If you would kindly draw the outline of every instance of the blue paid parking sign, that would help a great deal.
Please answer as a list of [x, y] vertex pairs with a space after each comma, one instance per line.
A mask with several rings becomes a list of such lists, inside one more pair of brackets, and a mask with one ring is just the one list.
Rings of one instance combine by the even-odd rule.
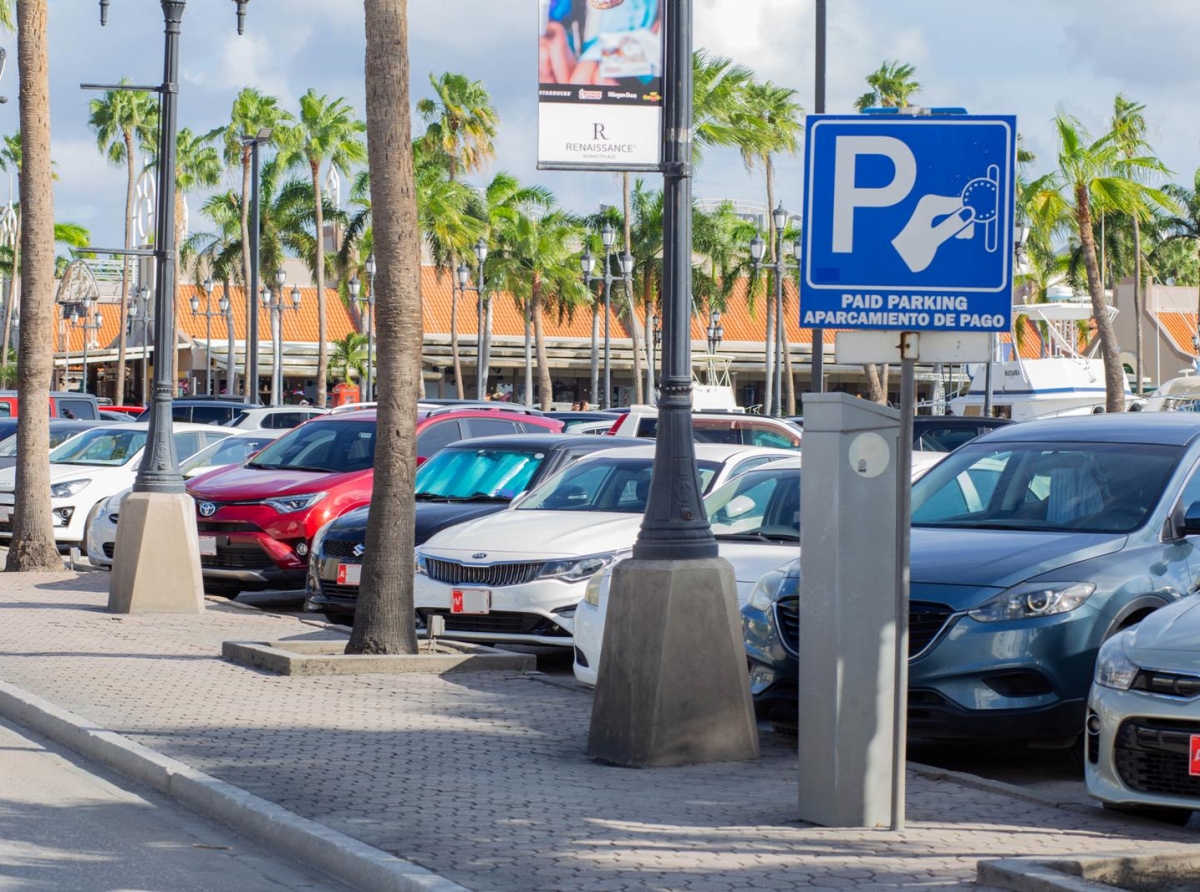
[[805, 164], [806, 209], [801, 294], [801, 325], [812, 328], [966, 331], [1002, 331], [1009, 328], [1011, 316], [1016, 124], [1012, 116], [808, 116]]

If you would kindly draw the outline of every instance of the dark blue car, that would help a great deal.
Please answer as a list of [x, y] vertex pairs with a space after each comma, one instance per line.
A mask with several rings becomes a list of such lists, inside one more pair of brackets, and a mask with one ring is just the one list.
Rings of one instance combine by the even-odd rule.
[[[914, 485], [911, 566], [909, 729], [913, 737], [1076, 741], [1081, 733], [1097, 650], [1104, 640], [1163, 606], [1200, 588], [1200, 539], [1184, 528], [1185, 512], [1200, 500], [1200, 420], [1188, 413], [1151, 413], [1064, 418], [1005, 426], [958, 449]], [[795, 639], [776, 605], [744, 618], [753, 671], [755, 653], [794, 651]], [[782, 584], [776, 601], [796, 594]], [[796, 603], [796, 623], [804, 620], [803, 604]]]

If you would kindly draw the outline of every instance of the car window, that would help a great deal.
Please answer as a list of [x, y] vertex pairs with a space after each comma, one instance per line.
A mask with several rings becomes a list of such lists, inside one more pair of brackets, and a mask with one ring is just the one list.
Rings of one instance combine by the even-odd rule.
[[291, 411], [293, 412], [284, 412], [274, 413], [267, 416], [265, 427], [272, 429], [290, 429], [297, 426], [307, 419], [307, 416], [299, 412]]
[[464, 420], [469, 432], [468, 436], [474, 438], [497, 435], [509, 435], [517, 433], [517, 425], [512, 421], [495, 419], [472, 418]]
[[[1185, 511], [1192, 505], [1200, 500], [1200, 464], [1193, 471], [1187, 482], [1183, 488], [1180, 496], [1179, 503]], [[3, 454], [3, 446], [0, 446], [0, 454]]]
[[[82, 432], [76, 429], [51, 429], [49, 433], [50, 446], [51, 450], [73, 437]], [[18, 449], [16, 433], [0, 441], [0, 457], [6, 458], [13, 457], [17, 454]]]
[[453, 418], [434, 422], [421, 431], [417, 439], [417, 455], [423, 457], [429, 457], [447, 445], [462, 439], [458, 421]]
[[656, 438], [658, 417], [645, 417], [638, 420], [637, 437], [642, 438]]
[[230, 421], [226, 422], [230, 427], [238, 427], [245, 423], [249, 416], [249, 412], [246, 410], [242, 410], [235, 415]]
[[420, 467], [416, 475], [415, 490], [418, 500], [493, 499], [500, 501], [509, 501], [528, 487], [529, 482], [547, 457], [544, 450], [528, 449], [476, 449], [457, 448], [441, 451]]
[[376, 426], [374, 421], [340, 421], [298, 427], [266, 447], [249, 466], [257, 468], [325, 472], [350, 472], [370, 469], [373, 465]]
[[183, 459], [189, 457], [199, 451], [202, 447], [202, 442], [200, 436], [195, 432], [177, 432], [173, 434], [177, 458]]
[[91, 420], [96, 418], [97, 413], [92, 403], [86, 400], [65, 398], [60, 398], [56, 400], [58, 417], [62, 418]]
[[12, 405], [8, 402], [0, 402], [0, 417], [12, 417]]
[[202, 424], [222, 424], [229, 421], [233, 417], [234, 410], [229, 407], [217, 405], [199, 405], [190, 407], [192, 414], [191, 420], [195, 423]]
[[[519, 432], [539, 434], [548, 432], [550, 429], [535, 422], [515, 422]], [[564, 427], [565, 432], [568, 428]]]
[[705, 443], [712, 443], [730, 445], [741, 445], [743, 432], [737, 429], [730, 423], [722, 423], [718, 425], [712, 425], [704, 424], [698, 425], [693, 421], [694, 442]]
[[144, 446], [148, 431], [141, 429], [133, 431], [98, 428], [83, 433], [78, 437], [69, 440], [50, 453], [50, 462], [60, 464], [119, 466], [131, 460]]
[[740, 462], [732, 469], [729, 476], [732, 477], [739, 476], [772, 460], [773, 456], [756, 456]]
[[957, 425], [942, 427], [932, 427], [925, 430], [919, 440], [917, 446], [918, 451], [943, 452], [951, 452], [979, 436], [981, 431], [973, 426]]
[[784, 432], [772, 429], [748, 426], [743, 431], [743, 442], [747, 445], [774, 448], [799, 449], [799, 438], [791, 436]]
[[1141, 526], [1157, 503], [1182, 451], [1179, 447], [1145, 444], [1025, 443], [996, 447], [967, 445], [943, 461], [913, 486], [913, 524], [918, 526], [1095, 532], [1129, 532]]
[[644, 459], [629, 460], [595, 461], [569, 468], [539, 489], [520, 505], [519, 510], [596, 511], [638, 513], [643, 512], [648, 495], [652, 470], [652, 461]]
[[748, 473], [726, 484], [706, 498], [705, 502], [714, 535], [720, 538], [745, 538], [751, 540], [780, 541], [800, 541], [800, 475], [796, 469], [763, 469]]

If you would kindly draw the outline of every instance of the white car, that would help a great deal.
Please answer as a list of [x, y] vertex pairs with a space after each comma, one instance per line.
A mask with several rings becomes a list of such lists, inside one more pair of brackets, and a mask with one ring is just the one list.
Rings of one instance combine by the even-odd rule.
[[[51, 509], [56, 542], [62, 551], [86, 542], [87, 527], [109, 497], [132, 486], [139, 466], [148, 432], [148, 422], [95, 427], [65, 442], [50, 452]], [[177, 457], [186, 458], [211, 443], [229, 436], [232, 431], [208, 425], [174, 423], [173, 432]], [[0, 470], [0, 541], [11, 539], [11, 514], [15, 499], [15, 468]]]
[[291, 429], [315, 417], [327, 414], [331, 411], [313, 406], [281, 406], [250, 408], [243, 410], [224, 426], [246, 431], [271, 430], [283, 431]]
[[1086, 722], [1085, 778], [1089, 793], [1110, 808], [1131, 811], [1185, 825], [1200, 802], [1200, 595], [1191, 595], [1154, 612], [1133, 627], [1110, 638], [1099, 650]]
[[[740, 476], [706, 497], [705, 504], [721, 557], [729, 561], [734, 568], [739, 609], [746, 603], [759, 580], [768, 573], [795, 560], [800, 555], [800, 529], [801, 458], [769, 464]], [[585, 597], [576, 610], [574, 620], [574, 674], [580, 682], [594, 687], [598, 675], [611, 578], [611, 566], [592, 577], [585, 589]], [[914, 482], [941, 460], [947, 453], [913, 453], [913, 477]]]
[[[445, 617], [447, 639], [572, 647], [573, 618], [589, 577], [630, 553], [637, 536], [650, 487], [655, 447], [649, 445], [601, 452], [582, 459], [515, 502], [507, 510], [441, 531], [417, 549], [415, 600], [419, 624], [436, 615]], [[702, 491], [709, 491], [737, 475], [772, 461], [796, 457], [794, 452], [753, 447], [696, 444], [696, 453]]]
[[[180, 470], [186, 480], [229, 465], [241, 464], [283, 434], [284, 430], [267, 430], [265, 431], [233, 432], [228, 436], [213, 443], [180, 463]], [[92, 565], [111, 570], [121, 501], [133, 490], [128, 487], [107, 499], [88, 527], [85, 541], [88, 560]]]

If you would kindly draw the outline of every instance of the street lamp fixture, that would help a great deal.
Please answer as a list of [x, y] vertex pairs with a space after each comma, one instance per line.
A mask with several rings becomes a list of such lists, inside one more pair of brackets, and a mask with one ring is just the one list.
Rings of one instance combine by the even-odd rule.
[[486, 241], [481, 237], [473, 248], [476, 260], [475, 285], [470, 285], [471, 271], [465, 261], [460, 264], [456, 271], [460, 291], [464, 294], [469, 291], [475, 292], [477, 296], [476, 378], [476, 399], [481, 400], [486, 399], [489, 373], [490, 317], [490, 300], [487, 296], [484, 267], [489, 251]]
[[477, 242], [474, 248], [475, 255], [478, 263], [481, 264], [485, 263], [488, 256], [489, 250], [488, 246], [485, 240], [481, 237]]
[[724, 336], [724, 330], [720, 323], [721, 317], [720, 311], [713, 311], [710, 318], [710, 323], [707, 330], [708, 346], [708, 351], [710, 355], [715, 355], [719, 349]]
[[[270, 143], [273, 138], [273, 128], [263, 127], [254, 135], [245, 134], [241, 135], [241, 144], [251, 151], [251, 199], [249, 235], [250, 239], [250, 271], [249, 296], [260, 292], [261, 195], [260, 179], [261, 167], [261, 147]], [[258, 387], [258, 362], [259, 322], [258, 313], [248, 306], [245, 382], [246, 398], [257, 401]]]
[[[611, 223], [605, 223], [600, 234], [604, 252], [603, 259], [603, 275], [594, 275], [596, 259], [587, 249], [579, 260], [585, 285], [590, 288], [594, 282], [603, 282], [604, 316], [604, 383], [602, 399], [600, 404], [603, 409], [611, 408], [612, 394], [611, 367], [611, 287], [614, 282], [623, 281], [628, 289], [632, 287], [633, 257], [627, 252], [619, 258], [620, 276], [614, 276], [612, 272], [616, 231]], [[593, 382], [593, 397], [595, 396], [596, 382]]]
[[275, 275], [277, 289], [263, 288], [261, 292], [261, 307], [268, 312], [272, 327], [273, 363], [271, 394], [271, 405], [278, 405], [282, 404], [284, 383], [283, 368], [283, 343], [282, 322], [283, 314], [289, 309], [298, 312], [301, 306], [301, 291], [298, 286], [293, 286], [291, 293], [291, 306], [284, 299], [286, 272], [281, 269]]
[[[766, 396], [763, 407], [767, 413], [778, 416], [782, 414], [782, 401], [784, 352], [787, 348], [783, 318], [783, 285], [785, 276], [799, 267], [794, 260], [800, 256], [800, 241], [784, 241], [784, 229], [790, 215], [781, 203], [772, 213], [772, 219], [775, 229], [775, 261], [768, 263], [763, 262], [766, 245], [760, 234], [756, 234], [749, 244], [754, 272], [756, 276], [763, 270], [772, 271], [774, 278], [774, 332], [768, 330], [765, 345], [766, 367]], [[821, 343], [818, 339], [814, 344], [814, 351], [821, 349]]]
[[[205, 393], [212, 396], [213, 390], [212, 335], [212, 318], [224, 316], [226, 310], [213, 311], [212, 306], [212, 297], [215, 285], [210, 275], [203, 283], [202, 287], [205, 294], [204, 311], [200, 312], [200, 300], [198, 295], [194, 294], [189, 301], [191, 312], [194, 317], [204, 317], [206, 326], [205, 356], [206, 362]], [[227, 303], [226, 299], [221, 299]]]
[[83, 333], [83, 368], [82, 379], [79, 392], [88, 393], [88, 355], [94, 333], [99, 331], [103, 324], [103, 315], [99, 312], [95, 313], [92, 322], [87, 321], [94, 302], [89, 298], [82, 301], [82, 314], [78, 306], [73, 306], [68, 315], [68, 320], [73, 327], [81, 329]]

